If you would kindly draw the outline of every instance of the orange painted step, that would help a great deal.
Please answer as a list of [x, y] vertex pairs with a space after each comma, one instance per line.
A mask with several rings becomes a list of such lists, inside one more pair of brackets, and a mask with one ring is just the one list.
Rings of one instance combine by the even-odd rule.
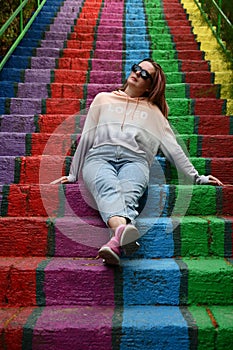
[[[56, 178], [58, 173], [62, 176], [67, 174], [66, 163], [71, 161], [70, 157], [60, 156], [36, 156], [34, 157], [21, 157], [18, 161], [20, 162], [20, 166], [19, 183], [24, 184], [29, 184], [48, 183], [52, 182]], [[43, 174], [47, 174], [45, 180]]]
[[63, 57], [75, 58], [79, 57], [77, 58], [84, 58], [88, 59], [90, 56], [90, 51], [88, 51], [85, 49], [68, 49], [68, 48], [63, 50]]
[[74, 99], [53, 98], [49, 98], [51, 99], [46, 99], [45, 104], [45, 114], [66, 114], [70, 116], [76, 113], [79, 113], [82, 108], [80, 99]]
[[83, 73], [85, 71], [87, 71], [89, 63], [89, 61], [88, 59], [76, 58], [74, 59], [70, 58], [66, 57], [68, 58], [60, 58], [57, 62], [57, 66], [58, 70], [66, 70], [66, 74], [71, 73], [70, 70], [76, 70]]
[[67, 83], [65, 84], [71, 83], [84, 84], [87, 78], [87, 74], [85, 70], [83, 71], [79, 69], [80, 70], [71, 71], [67, 69], [62, 69], [56, 70], [54, 72], [54, 81], [57, 83]]
[[79, 84], [72, 83], [68, 84], [53, 83], [50, 88], [51, 95], [49, 96], [52, 98], [75, 98], [82, 99], [84, 95], [84, 89], [83, 85]]
[[45, 115], [41, 114], [37, 116], [37, 122], [38, 128], [40, 133], [53, 133], [56, 129], [56, 133], [65, 133], [67, 134], [80, 133], [85, 121], [86, 116], [77, 114], [78, 115], [67, 116], [67, 114], [47, 114], [49, 115], [43, 114]]
[[80, 40], [70, 40], [68, 41], [67, 41], [65, 45], [67, 46], [64, 46], [68, 49], [80, 49], [78, 50], [82, 49], [91, 50], [93, 46], [93, 41], [88, 41], [84, 42]]

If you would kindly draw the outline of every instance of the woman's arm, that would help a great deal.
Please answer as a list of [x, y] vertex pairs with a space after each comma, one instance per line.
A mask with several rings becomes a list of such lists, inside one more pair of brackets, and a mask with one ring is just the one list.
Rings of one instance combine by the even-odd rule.
[[221, 181], [215, 177], [211, 175], [206, 176], [204, 175], [200, 175], [188, 158], [183, 150], [176, 140], [176, 137], [169, 124], [167, 120], [165, 120], [163, 134], [160, 147], [166, 158], [176, 167], [178, 172], [181, 172], [187, 177], [195, 184], [201, 184], [224, 185]]
[[60, 178], [55, 180], [50, 184], [65, 183], [72, 183], [77, 181], [79, 177], [84, 161], [86, 155], [88, 151], [93, 145], [95, 135], [96, 127], [98, 123], [100, 107], [100, 104], [98, 104], [98, 94], [93, 101], [91, 105], [87, 114], [82, 133], [79, 143], [77, 147], [71, 164], [70, 171], [68, 176], [63, 176]]

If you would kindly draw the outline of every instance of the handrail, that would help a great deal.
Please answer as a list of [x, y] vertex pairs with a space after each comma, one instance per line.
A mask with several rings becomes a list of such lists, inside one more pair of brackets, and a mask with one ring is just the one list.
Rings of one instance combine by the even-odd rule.
[[198, 0], [194, 0], [202, 15], [208, 24], [217, 40], [219, 44], [230, 61], [233, 63], [233, 59], [232, 55], [227, 48], [223, 41], [221, 37], [221, 34], [222, 20], [224, 20], [229, 28], [233, 36], [233, 25], [224, 13], [221, 8], [222, 6], [222, 0], [219, 0], [219, 4], [216, 3], [215, 0], [211, 0], [211, 1], [213, 5], [216, 9], [218, 14], [217, 15], [217, 22], [216, 26], [214, 26], [205, 11], [204, 8], [205, 1], [204, 0], [200, 0], [200, 3]]
[[27, 23], [25, 27], [24, 28], [23, 21], [23, 10], [26, 5], [27, 5], [28, 1], [29, 0], [20, 0], [20, 4], [18, 7], [2, 27], [0, 30], [0, 37], [1, 37], [16, 17], [18, 15], [20, 15], [20, 33], [16, 40], [11, 46], [3, 58], [0, 63], [0, 72], [8, 60], [10, 56], [23, 38], [28, 30], [47, 0], [37, 0], [37, 9]]

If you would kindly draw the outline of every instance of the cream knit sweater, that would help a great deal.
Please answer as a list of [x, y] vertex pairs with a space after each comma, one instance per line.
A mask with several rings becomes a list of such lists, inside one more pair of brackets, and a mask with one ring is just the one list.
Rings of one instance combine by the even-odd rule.
[[119, 145], [129, 149], [142, 157], [146, 158], [150, 167], [159, 147], [165, 156], [177, 169], [178, 173], [181, 173], [195, 184], [206, 184], [209, 180], [208, 176], [200, 175], [191, 163], [181, 147], [177, 142], [176, 137], [170, 126], [168, 121], [163, 115], [157, 106], [149, 103], [146, 98], [132, 98], [122, 91], [114, 91], [112, 92], [103, 92], [98, 94], [94, 99], [87, 115], [81, 138], [73, 158], [68, 179], [69, 182], [76, 182], [80, 176], [82, 167], [89, 150], [95, 148], [105, 145]]

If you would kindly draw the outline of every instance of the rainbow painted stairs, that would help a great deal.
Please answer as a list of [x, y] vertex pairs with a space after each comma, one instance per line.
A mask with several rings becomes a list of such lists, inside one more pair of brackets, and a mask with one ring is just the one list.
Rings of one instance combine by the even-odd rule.
[[[233, 243], [233, 137], [232, 102], [230, 93], [231, 83], [222, 85], [214, 79], [224, 80], [233, 76], [228, 64], [210, 60], [213, 37], [201, 35], [205, 29], [192, 0], [124, 0], [48, 0], [28, 33], [1, 72], [0, 94], [1, 133], [0, 164], [1, 174], [0, 317], [1, 327], [0, 350], [66, 350], [130, 350], [189, 350], [233, 350]], [[183, 185], [177, 177], [176, 170], [159, 154], [153, 166], [147, 205], [137, 221], [141, 234], [139, 251], [131, 258], [123, 258], [120, 268], [107, 267], [95, 258], [100, 245], [107, 240], [107, 234], [96, 210], [84, 200], [81, 184], [49, 185], [50, 181], [69, 171], [70, 162], [81, 132], [86, 110], [95, 94], [102, 90], [110, 91], [120, 85], [129, 71], [131, 64], [149, 56], [162, 65], [167, 77], [167, 98], [170, 109], [169, 119], [183, 145], [187, 148], [191, 160], [201, 174], [211, 173], [221, 179], [226, 185], [222, 187]], [[208, 53], [200, 49], [202, 43], [197, 41], [198, 35], [207, 45]], [[219, 66], [218, 71], [212, 72], [212, 65]]]

